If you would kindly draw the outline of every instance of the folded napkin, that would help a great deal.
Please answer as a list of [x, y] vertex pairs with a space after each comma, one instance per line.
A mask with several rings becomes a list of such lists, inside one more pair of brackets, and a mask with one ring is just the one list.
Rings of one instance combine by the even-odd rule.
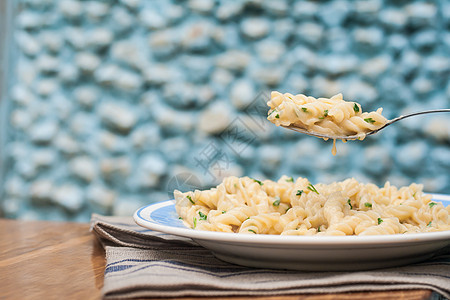
[[107, 217], [93, 214], [91, 221], [91, 230], [104, 245], [106, 253], [106, 265], [103, 291], [105, 299], [125, 299], [139, 297], [222, 296], [236, 296], [257, 295], [261, 296], [318, 293], [325, 293], [416, 289], [430, 289], [450, 299], [450, 247], [437, 256], [425, 262], [407, 266], [367, 271], [347, 272], [309, 272], [250, 268], [227, 263], [215, 258], [211, 252], [189, 239], [148, 230], [135, 224], [131, 217]]

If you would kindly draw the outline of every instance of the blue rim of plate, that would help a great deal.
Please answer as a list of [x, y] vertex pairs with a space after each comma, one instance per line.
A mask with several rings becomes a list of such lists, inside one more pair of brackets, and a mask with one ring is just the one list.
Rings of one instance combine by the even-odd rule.
[[[172, 199], [147, 205], [138, 209], [134, 214], [134, 219], [137, 224], [148, 229], [160, 232], [193, 239], [210, 240], [234, 243], [263, 244], [298, 245], [300, 244], [305, 245], [375, 245], [379, 243], [386, 244], [401, 244], [411, 242], [422, 242], [441, 241], [446, 239], [450, 239], [450, 231], [443, 231], [422, 233], [362, 236], [298, 236], [264, 235], [237, 234], [233, 233], [217, 232], [196, 230], [186, 227], [179, 218], [175, 210], [175, 200]], [[431, 194], [434, 201], [440, 202], [447, 206], [450, 205], [450, 195], [438, 194]]]

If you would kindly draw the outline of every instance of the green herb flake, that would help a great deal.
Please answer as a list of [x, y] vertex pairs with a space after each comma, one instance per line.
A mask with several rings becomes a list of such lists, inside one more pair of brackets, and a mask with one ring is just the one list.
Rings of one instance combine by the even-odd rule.
[[353, 209], [351, 202], [351, 199], [348, 199], [347, 202], [350, 207], [350, 209]]
[[278, 207], [279, 206], [281, 201], [279, 197], [276, 197], [276, 200], [272, 203], [273, 205], [274, 206]]
[[248, 231], [253, 233], [256, 234], [258, 234], [252, 229], [248, 229]]
[[200, 220], [207, 220], [207, 215], [206, 215], [200, 211], [198, 213], [200, 217]]
[[372, 124], [376, 122], [373, 118], [365, 118], [364, 121], [368, 123]]
[[359, 106], [355, 103], [353, 109], [355, 112], [359, 112], [360, 110]]
[[432, 221], [430, 221], [427, 225], [427, 227], [431, 227], [432, 225]]
[[321, 232], [321, 228], [320, 227], [322, 226], [319, 226], [317, 230], [317, 232]]
[[288, 207], [285, 212], [286, 213], [293, 207]]
[[182, 219], [184, 218], [180, 217], [177, 219], [184, 220]]
[[296, 194], [297, 196], [301, 196], [303, 192], [303, 190], [297, 190]]
[[268, 116], [272, 115], [274, 113], [278, 111], [275, 109], [271, 111]]
[[322, 116], [317, 118], [321, 120], [325, 118]]
[[378, 225], [379, 225], [384, 221], [380, 218], [377, 219]]
[[436, 205], [438, 204], [435, 202], [431, 202], [428, 204], [430, 208], [431, 208]]
[[310, 183], [309, 184], [307, 188], [312, 191], [318, 194], [319, 194], [319, 193], [314, 186]]
[[195, 203], [190, 195], [188, 195], [186, 196], [189, 201], [193, 204], [195, 204]]
[[197, 225], [197, 219], [195, 216], [193, 219], [193, 228], [195, 229]]
[[286, 179], [287, 182], [294, 182], [294, 179], [292, 177], [288, 177], [290, 178]]
[[222, 211], [222, 214], [225, 214], [226, 212], [227, 211]]
[[307, 112], [308, 111], [306, 107], [303, 107], [301, 108], [303, 112]]
[[258, 184], [262, 186], [264, 184], [262, 182], [256, 179], [253, 179], [254, 181], [258, 183]]
[[280, 118], [279, 114], [278, 114], [274, 117], [278, 119], [279, 118]]
[[328, 115], [328, 109], [324, 110], [324, 117], [327, 117]]
[[367, 202], [363, 204], [365, 205], [363, 206], [370, 208], [372, 208], [372, 204]]

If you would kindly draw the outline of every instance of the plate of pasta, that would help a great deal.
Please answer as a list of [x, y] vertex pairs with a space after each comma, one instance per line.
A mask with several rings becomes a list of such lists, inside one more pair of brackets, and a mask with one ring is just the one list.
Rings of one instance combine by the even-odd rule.
[[235, 264], [252, 267], [314, 271], [337, 271], [364, 270], [400, 266], [422, 261], [431, 258], [438, 252], [447, 250], [450, 245], [450, 195], [422, 193], [422, 185], [415, 184], [405, 187], [398, 188], [387, 183], [380, 188], [372, 184], [362, 184], [353, 179], [327, 184], [312, 184], [306, 179], [283, 176], [277, 181], [266, 180], [261, 181], [247, 177], [228, 177], [218, 186], [209, 190], [184, 192], [174, 191], [175, 199], [147, 205], [136, 211], [134, 217], [137, 224], [152, 230], [189, 238], [211, 251], [217, 258]]

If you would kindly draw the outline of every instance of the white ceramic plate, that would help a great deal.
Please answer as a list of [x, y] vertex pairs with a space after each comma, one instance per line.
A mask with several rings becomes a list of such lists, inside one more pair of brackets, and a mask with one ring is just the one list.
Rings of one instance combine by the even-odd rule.
[[[161, 232], [189, 238], [213, 252], [216, 257], [228, 262], [251, 267], [301, 270], [324, 271], [363, 270], [399, 266], [422, 261], [432, 257], [436, 252], [450, 245], [450, 231], [397, 235], [357, 236], [291, 236], [269, 235], [252, 235], [194, 230], [186, 227], [179, 218], [175, 210], [174, 200], [168, 200], [140, 208], [134, 215], [136, 223], [146, 228]], [[442, 202], [445, 206], [450, 205], [450, 195], [440, 195], [434, 194], [432, 200]]]

